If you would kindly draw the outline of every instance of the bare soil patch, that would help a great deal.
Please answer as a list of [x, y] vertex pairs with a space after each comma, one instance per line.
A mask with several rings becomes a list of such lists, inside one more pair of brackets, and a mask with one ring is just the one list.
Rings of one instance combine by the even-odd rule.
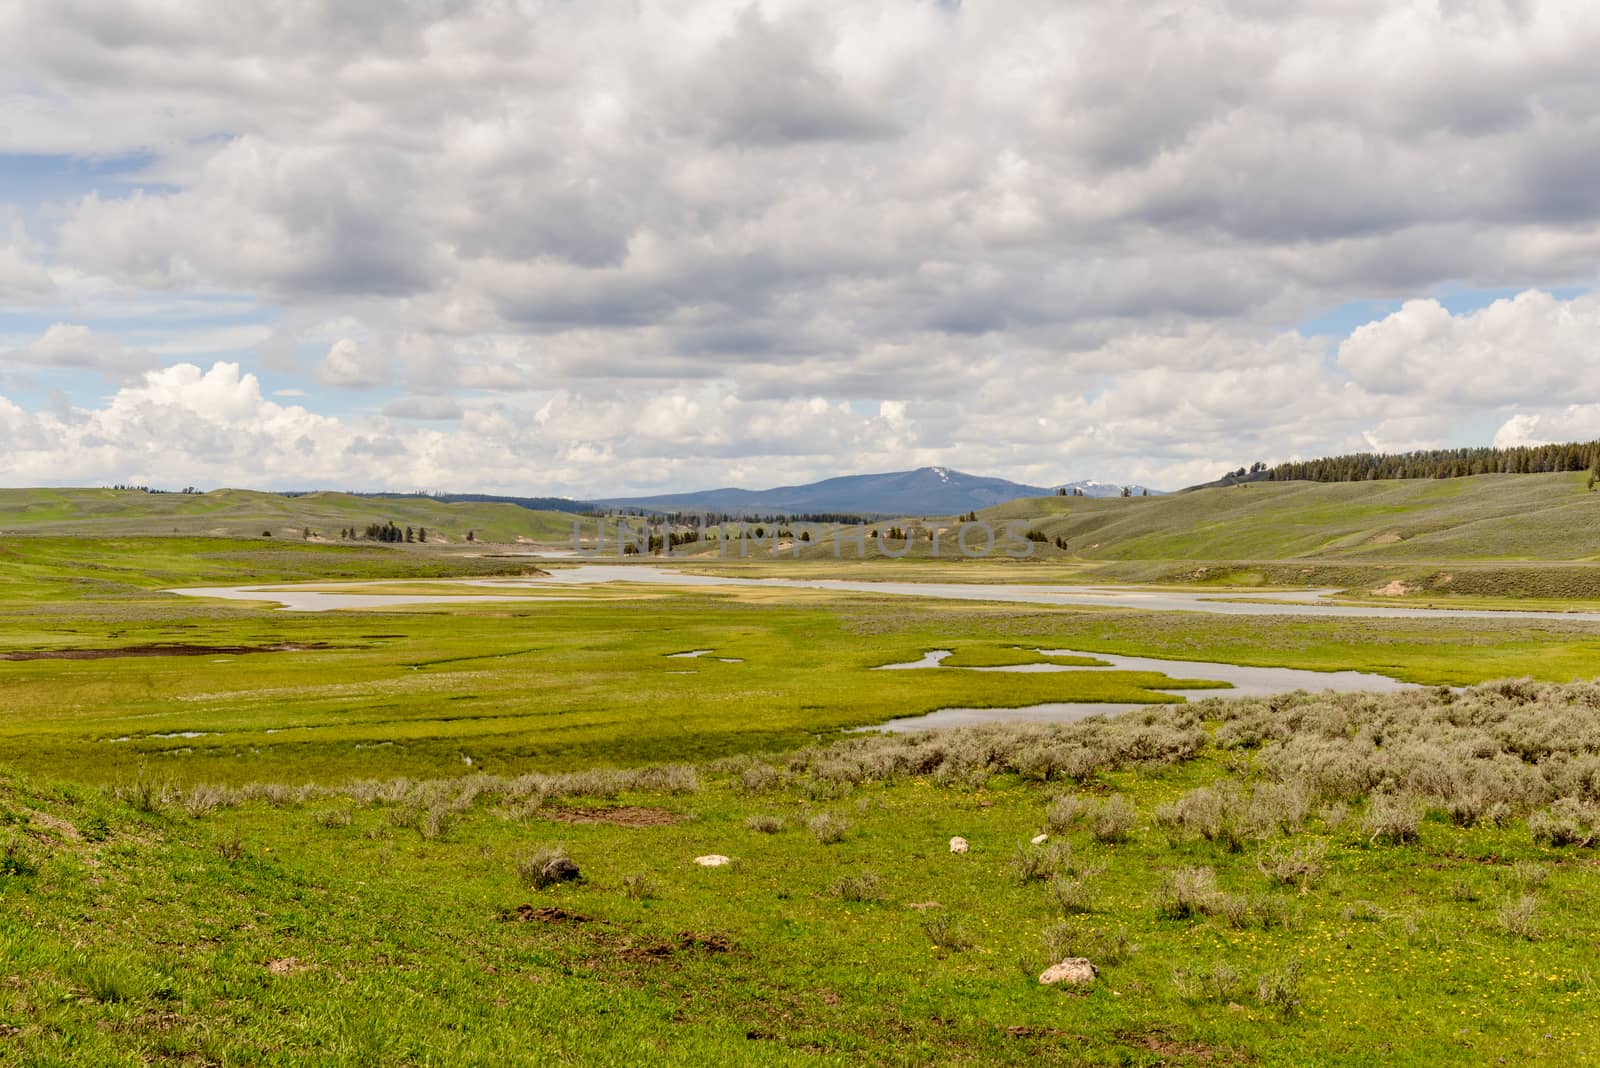
[[605, 824], [629, 827], [663, 826], [682, 822], [686, 817], [662, 808], [639, 806], [622, 806], [606, 808], [565, 807], [540, 808], [535, 817], [554, 821], [577, 824]]
[[1005, 1028], [1005, 1032], [1009, 1037], [1018, 1038], [1070, 1038], [1080, 1041], [1087, 1041], [1084, 1037], [1061, 1029], [1028, 1025], [1013, 1025]]
[[618, 955], [627, 960], [638, 962], [665, 961], [681, 953], [700, 953], [710, 955], [732, 952], [733, 945], [725, 936], [714, 933], [707, 934], [684, 930], [670, 939], [654, 939], [626, 946], [619, 950]]
[[267, 961], [266, 968], [270, 975], [283, 976], [295, 974], [310, 969], [311, 965], [301, 961], [297, 958], [289, 957]]
[[1236, 1064], [1248, 1062], [1249, 1058], [1237, 1051], [1200, 1042], [1182, 1042], [1164, 1030], [1153, 1029], [1145, 1032], [1124, 1031], [1117, 1034], [1117, 1039], [1129, 1045], [1147, 1050], [1163, 1058], [1175, 1057], [1203, 1063], [1215, 1062]]
[[564, 909], [558, 906], [547, 906], [537, 907], [525, 902], [512, 910], [502, 914], [502, 920], [506, 921], [548, 923], [586, 923], [591, 921], [591, 917]]

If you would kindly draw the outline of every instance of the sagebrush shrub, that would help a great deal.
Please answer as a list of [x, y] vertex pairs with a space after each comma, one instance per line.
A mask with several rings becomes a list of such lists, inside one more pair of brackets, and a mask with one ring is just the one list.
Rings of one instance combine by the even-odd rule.
[[1137, 824], [1137, 812], [1130, 802], [1120, 794], [1115, 794], [1096, 809], [1090, 823], [1090, 835], [1099, 843], [1116, 844], [1128, 841]]
[[545, 846], [518, 859], [518, 874], [523, 882], [535, 889], [543, 889], [562, 882], [581, 880], [581, 874], [578, 866], [561, 846]]
[[1156, 890], [1155, 902], [1157, 913], [1166, 919], [1187, 919], [1211, 914], [1218, 910], [1221, 900], [1215, 871], [1209, 867], [1186, 867], [1167, 872]]

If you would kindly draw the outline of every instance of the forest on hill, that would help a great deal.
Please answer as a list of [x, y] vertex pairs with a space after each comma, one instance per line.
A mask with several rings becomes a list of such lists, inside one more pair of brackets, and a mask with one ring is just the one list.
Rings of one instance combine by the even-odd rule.
[[1475, 447], [1413, 451], [1393, 454], [1361, 453], [1282, 463], [1272, 466], [1260, 463], [1228, 473], [1214, 485], [1261, 481], [1347, 482], [1392, 479], [1438, 479], [1490, 474], [1539, 474], [1589, 471], [1600, 481], [1600, 439], [1591, 442], [1507, 447]]

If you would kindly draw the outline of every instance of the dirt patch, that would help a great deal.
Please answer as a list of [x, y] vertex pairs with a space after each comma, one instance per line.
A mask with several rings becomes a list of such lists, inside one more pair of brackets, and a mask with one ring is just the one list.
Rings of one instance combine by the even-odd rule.
[[528, 903], [524, 903], [511, 910], [501, 913], [501, 921], [510, 922], [566, 923], [586, 923], [591, 921], [591, 917], [566, 910], [558, 906], [550, 906], [536, 907]]
[[1009, 1037], [1018, 1038], [1072, 1038], [1083, 1042], [1084, 1037], [1061, 1029], [1028, 1025], [1014, 1025], [1005, 1028], [1005, 1032]]
[[1392, 531], [1388, 531], [1376, 535], [1369, 539], [1369, 543], [1375, 545], [1381, 545], [1394, 544], [1404, 540], [1403, 535], [1398, 532]]
[[38, 828], [66, 841], [80, 841], [82, 837], [76, 826], [65, 820], [41, 811], [24, 808], [23, 813], [26, 817], [29, 826]]
[[697, 953], [713, 955], [731, 952], [733, 948], [732, 944], [725, 936], [713, 933], [705, 934], [684, 930], [670, 939], [655, 939], [623, 947], [617, 954], [625, 959], [637, 962], [661, 961], [669, 959], [681, 953]]
[[269, 974], [276, 976], [286, 976], [309, 970], [311, 965], [292, 957], [270, 960], [265, 966]]
[[1235, 1064], [1246, 1063], [1251, 1059], [1239, 1051], [1200, 1042], [1178, 1040], [1166, 1031], [1157, 1029], [1145, 1032], [1118, 1031], [1116, 1038], [1123, 1043], [1152, 1052], [1163, 1058], [1180, 1057], [1204, 1063], [1226, 1063]]
[[1371, 591], [1374, 596], [1396, 597], [1407, 595], [1415, 591], [1413, 587], [1401, 580], [1394, 580], [1386, 585]]
[[623, 806], [607, 808], [559, 807], [541, 808], [534, 813], [535, 817], [560, 822], [576, 824], [605, 824], [629, 827], [663, 826], [683, 822], [686, 817], [665, 809], [640, 806]]
[[311, 651], [333, 648], [329, 643], [316, 642], [312, 643], [282, 643], [258, 646], [233, 646], [153, 644], [103, 649], [78, 649], [32, 650], [0, 652], [0, 661], [75, 660], [94, 660], [130, 657], [170, 657], [250, 654], [255, 653]]

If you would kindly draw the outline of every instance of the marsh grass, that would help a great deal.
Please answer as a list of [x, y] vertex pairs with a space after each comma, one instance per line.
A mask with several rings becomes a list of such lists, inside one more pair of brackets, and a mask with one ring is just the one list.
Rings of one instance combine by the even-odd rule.
[[[1434, 1063], [1440, 1051], [1515, 1064], [1529, 1034], [1560, 1033], [1560, 1050], [1594, 1045], [1590, 941], [1598, 901], [1576, 850], [1594, 846], [1600, 787], [1600, 687], [1517, 682], [1454, 691], [1186, 702], [1067, 725], [1010, 725], [909, 736], [836, 735], [918, 705], [1145, 698], [1161, 678], [1106, 672], [1086, 691], [1064, 677], [869, 672], [887, 640], [920, 649], [973, 637], [1322, 667], [1375, 667], [1431, 682], [1465, 683], [1508, 668], [1568, 677], [1594, 673], [1593, 627], [1559, 622], [1217, 620], [1210, 627], [1137, 612], [1024, 612], [981, 605], [882, 606], [870, 600], [756, 603], [751, 593], [697, 593], [607, 604], [515, 606], [311, 620], [239, 607], [104, 603], [30, 607], [1, 626], [18, 638], [78, 626], [99, 642], [165, 640], [175, 631], [238, 644], [329, 639], [348, 648], [246, 657], [213, 669], [206, 660], [9, 665], [0, 759], [126, 785], [142, 761], [186, 786], [115, 797], [22, 789], [0, 772], [5, 833], [26, 844], [34, 874], [0, 881], [0, 950], [15, 960], [0, 995], [0, 1041], [23, 1063], [495, 1062], [513, 1048], [527, 1059], [725, 1061], [821, 1055], [876, 1064], [934, 1057], [960, 1064], [1181, 1059], [1314, 1064], [1334, 1049], [1351, 1062]], [[1042, 1011], [1007, 962], [1054, 947], [1120, 969], [1080, 999]], [[593, 880], [549, 895], [526, 921], [490, 922], [536, 882], [508, 859], [559, 833]], [[718, 675], [663, 676], [654, 644], [660, 631], [747, 657]], [[1004, 858], [1043, 816], [1072, 857], [1047, 878], [1019, 879]], [[1445, 953], [1538, 887], [1537, 944], [1507, 930], [1487, 954]], [[797, 826], [819, 809], [811, 799], [851, 813], [849, 834], [828, 848], [811, 834], [764, 835], [749, 818], [780, 810]], [[1377, 799], [1411, 799], [1418, 845], [1362, 830]], [[1190, 1005], [1161, 980], [1178, 966], [1229, 992], [1247, 1011]], [[694, 852], [723, 835], [736, 839], [743, 866], [735, 879], [688, 868]], [[66, 974], [88, 940], [115, 968], [102, 1002]], [[657, 824], [546, 823], [554, 808], [666, 812]], [[879, 870], [878, 898], [927, 910], [849, 901], [839, 873]], [[1167, 820], [1167, 807], [1202, 789], [1222, 800], [1212, 834], [1201, 812]], [[143, 733], [192, 723], [201, 708], [218, 737], [157, 744]], [[266, 963], [321, 954], [338, 965], [268, 976]], [[1469, 1051], [1456, 1045], [1460, 1005], [1485, 1007]], [[238, 559], [168, 563], [215, 577], [242, 570]], [[1324, 877], [1304, 875], [1295, 852], [1324, 844]], [[955, 864], [943, 845], [955, 830], [972, 837], [973, 856]], [[1108, 835], [1098, 819], [1119, 797], [1133, 819]], [[324, 825], [324, 811], [351, 811], [362, 834]], [[86, 696], [83, 714], [64, 711], [69, 680]], [[1451, 894], [1457, 880], [1477, 887], [1487, 906]], [[1142, 815], [1169, 837], [1166, 850], [1138, 827]], [[1065, 915], [1061, 935], [1045, 946], [1039, 927]], [[1517, 863], [1555, 871], [1544, 883], [1518, 874]], [[435, 811], [450, 831], [418, 843]], [[1261, 980], [1303, 959], [1294, 983]], [[181, 997], [156, 1006], [167, 972]], [[674, 827], [691, 795], [698, 824]]]

